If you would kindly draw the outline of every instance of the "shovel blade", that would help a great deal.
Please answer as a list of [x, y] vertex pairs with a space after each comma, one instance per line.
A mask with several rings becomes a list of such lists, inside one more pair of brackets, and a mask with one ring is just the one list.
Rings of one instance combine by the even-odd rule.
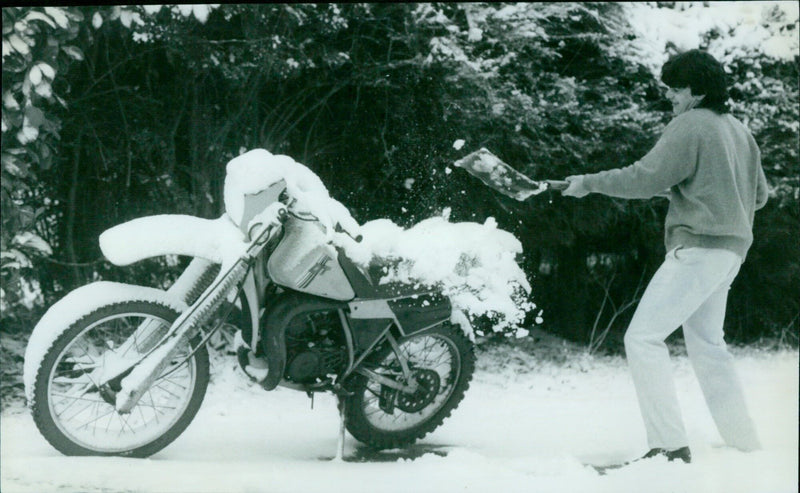
[[462, 168], [491, 188], [505, 195], [520, 201], [523, 201], [529, 197], [549, 189], [548, 182], [537, 182], [520, 173], [485, 148], [471, 153], [454, 163], [455, 166]]

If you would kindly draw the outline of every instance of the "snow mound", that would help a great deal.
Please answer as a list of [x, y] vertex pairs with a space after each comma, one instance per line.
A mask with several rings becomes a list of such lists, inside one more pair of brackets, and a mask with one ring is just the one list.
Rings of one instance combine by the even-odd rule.
[[363, 242], [349, 245], [346, 253], [364, 265], [372, 258], [393, 261], [386, 269], [380, 283], [398, 282], [438, 286], [450, 298], [455, 308], [472, 317], [488, 315], [497, 317], [496, 331], [519, 325], [524, 319], [526, 312], [536, 306], [526, 298], [532, 288], [515, 257], [523, 252], [520, 241], [510, 233], [498, 228], [495, 219], [489, 218], [482, 224], [471, 222], [450, 223], [448, 219], [449, 211], [445, 210], [444, 216], [429, 218], [406, 230], [387, 219], [373, 220], [362, 225]]

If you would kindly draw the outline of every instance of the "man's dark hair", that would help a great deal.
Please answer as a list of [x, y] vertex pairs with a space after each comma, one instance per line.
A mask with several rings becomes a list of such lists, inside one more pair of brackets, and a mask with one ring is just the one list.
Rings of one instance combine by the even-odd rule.
[[693, 49], [670, 58], [662, 67], [661, 78], [662, 82], [672, 88], [681, 88], [690, 87], [692, 95], [706, 95], [698, 105], [697, 108], [708, 108], [720, 114], [728, 113], [727, 101], [728, 97], [726, 77], [723, 66], [711, 55], [704, 51], [697, 49]]

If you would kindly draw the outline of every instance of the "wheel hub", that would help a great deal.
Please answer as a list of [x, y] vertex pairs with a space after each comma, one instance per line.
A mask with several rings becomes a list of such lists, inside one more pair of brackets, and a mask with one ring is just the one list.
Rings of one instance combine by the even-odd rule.
[[440, 388], [440, 378], [437, 372], [429, 369], [419, 369], [414, 372], [413, 377], [416, 381], [418, 385], [417, 391], [413, 393], [398, 392], [396, 405], [401, 410], [411, 413], [420, 411], [432, 402], [438, 393]]

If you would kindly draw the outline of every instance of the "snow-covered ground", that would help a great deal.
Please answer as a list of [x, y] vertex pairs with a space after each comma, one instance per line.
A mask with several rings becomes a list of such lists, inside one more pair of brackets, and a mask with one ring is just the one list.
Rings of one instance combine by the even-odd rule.
[[660, 457], [601, 474], [585, 464], [606, 464], [633, 458], [645, 451], [645, 438], [633, 389], [623, 358], [579, 357], [573, 352], [567, 362], [542, 361], [517, 349], [502, 347], [480, 352], [478, 370], [464, 401], [447, 422], [410, 451], [390, 451], [361, 462], [346, 460], [366, 454], [348, 435], [344, 462], [332, 461], [337, 445], [338, 416], [332, 396], [317, 396], [313, 411], [305, 394], [283, 389], [267, 393], [248, 384], [235, 368], [232, 359], [216, 359], [214, 381], [196, 419], [177, 441], [150, 459], [62, 457], [38, 433], [26, 409], [6, 409], [2, 417], [2, 473], [1, 492], [252, 492], [520, 492], [789, 492], [798, 490], [798, 351], [764, 352], [737, 350], [737, 363], [765, 449], [748, 455], [722, 446], [686, 357], [674, 358], [679, 394], [694, 457], [693, 464], [671, 463]]

